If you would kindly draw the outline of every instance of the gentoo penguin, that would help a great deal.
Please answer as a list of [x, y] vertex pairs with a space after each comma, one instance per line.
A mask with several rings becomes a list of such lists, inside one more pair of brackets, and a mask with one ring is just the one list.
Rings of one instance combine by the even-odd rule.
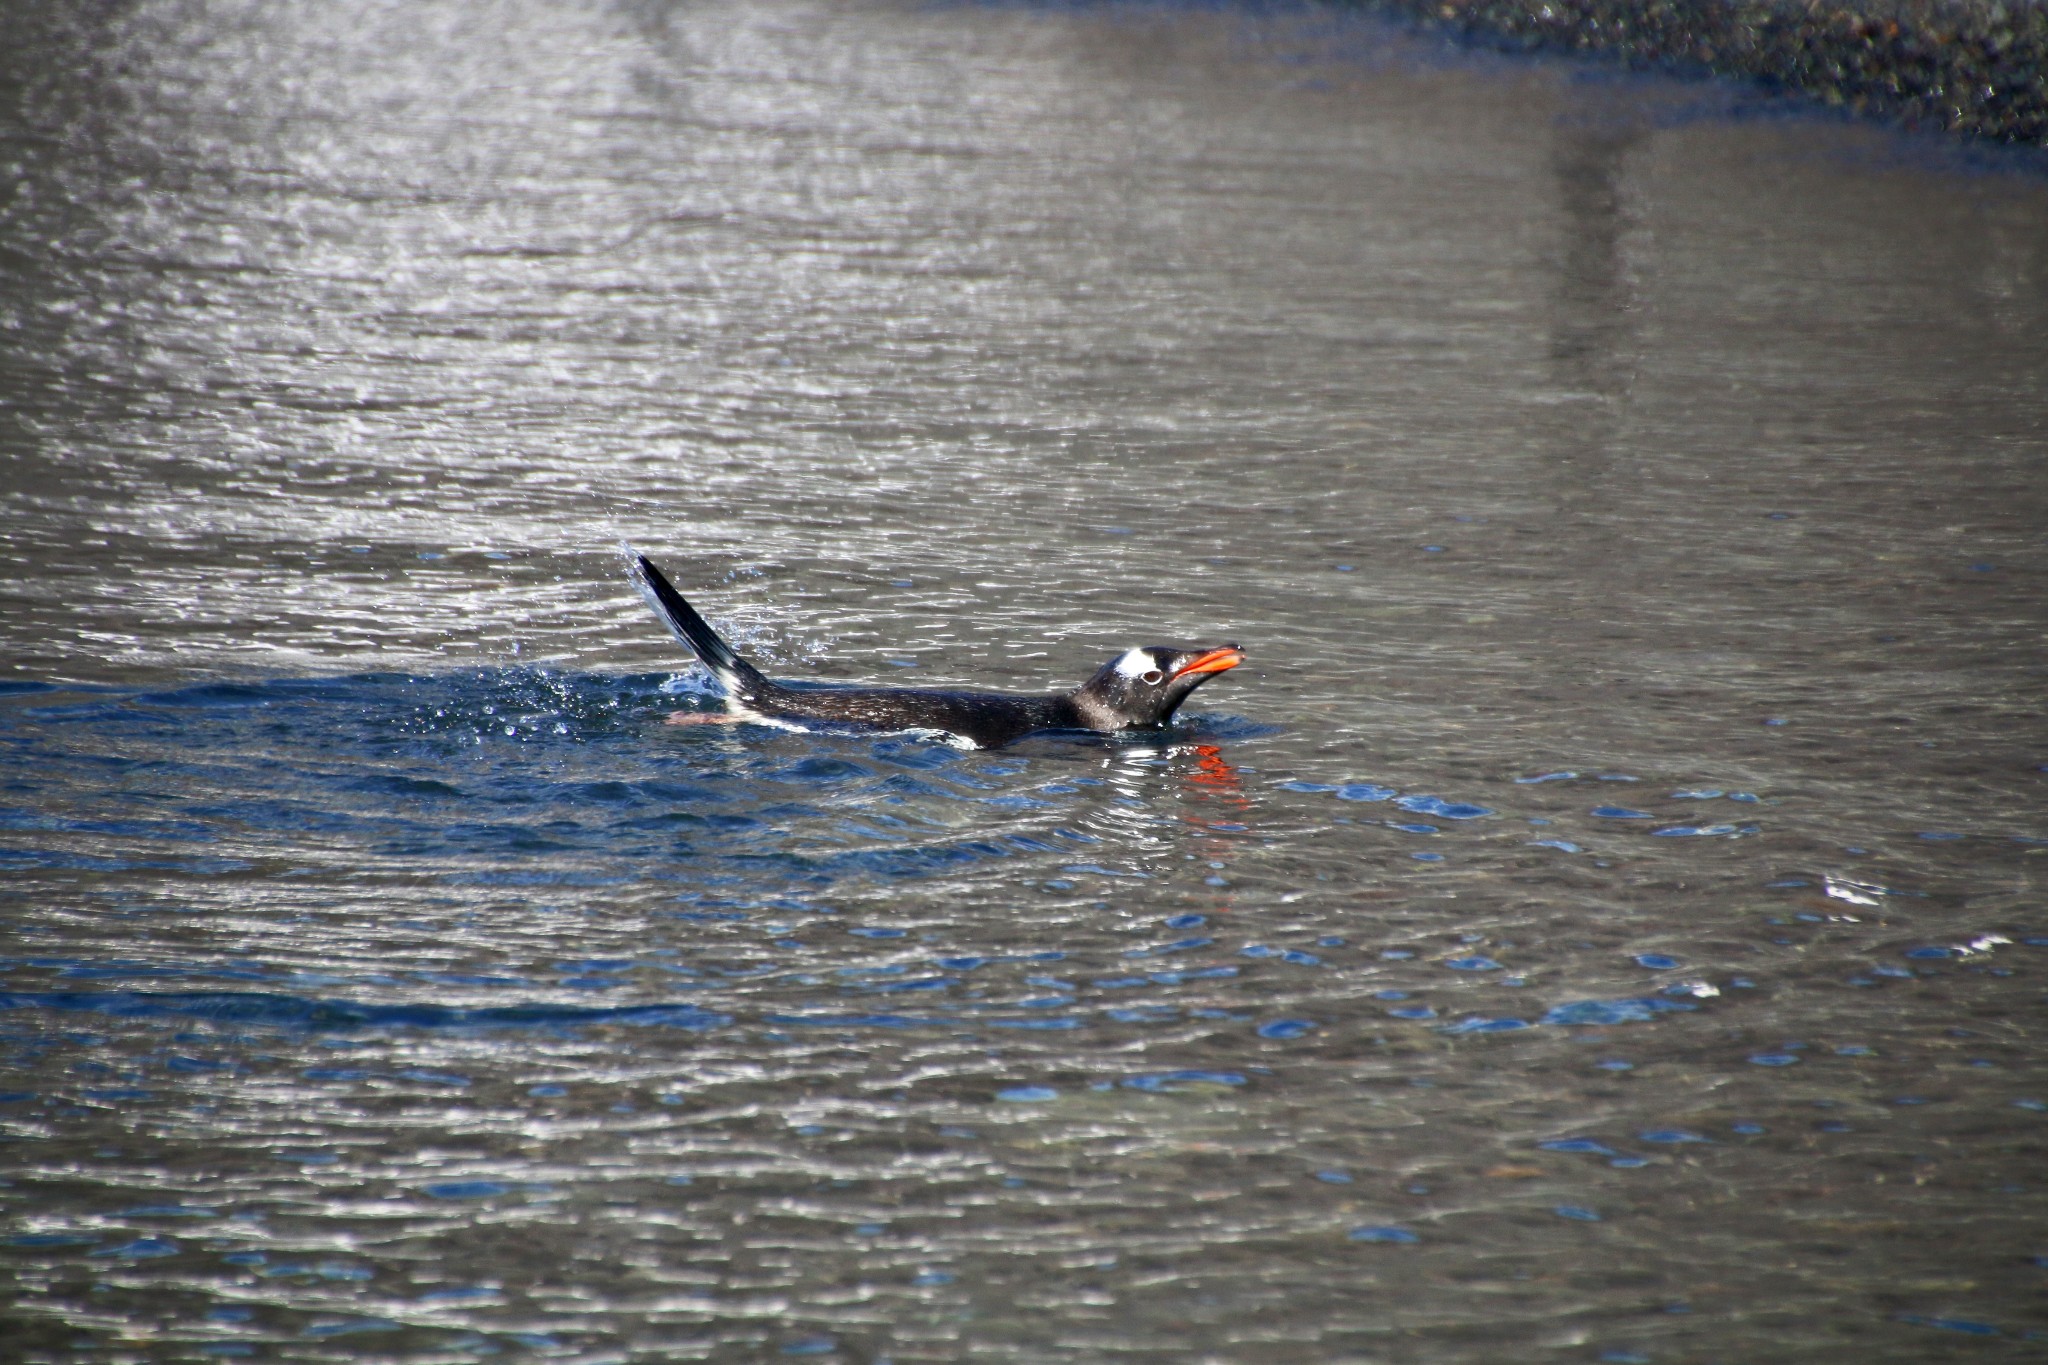
[[946, 732], [982, 748], [1001, 747], [1035, 731], [1084, 730], [1109, 733], [1163, 727], [1192, 692], [1208, 678], [1241, 664], [1245, 655], [1238, 645], [1198, 646], [1152, 645], [1129, 649], [1075, 689], [1061, 694], [1034, 696], [981, 692], [842, 686], [789, 687], [770, 680], [738, 655], [701, 617], [648, 558], [635, 555], [634, 582], [677, 637], [696, 654], [722, 685], [736, 718], [823, 722], [875, 730], [921, 729]]

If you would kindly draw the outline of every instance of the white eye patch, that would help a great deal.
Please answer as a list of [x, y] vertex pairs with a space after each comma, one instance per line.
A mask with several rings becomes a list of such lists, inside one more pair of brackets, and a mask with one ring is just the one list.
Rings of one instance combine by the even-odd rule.
[[1137, 678], [1148, 672], [1157, 671], [1157, 663], [1144, 648], [1132, 648], [1119, 658], [1114, 665], [1116, 673], [1128, 679]]

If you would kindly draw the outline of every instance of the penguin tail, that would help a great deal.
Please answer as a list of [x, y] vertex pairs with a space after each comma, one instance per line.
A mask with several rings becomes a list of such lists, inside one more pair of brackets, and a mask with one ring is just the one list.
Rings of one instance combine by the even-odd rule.
[[773, 683], [733, 650], [686, 600], [646, 556], [634, 554], [630, 573], [640, 592], [674, 634], [713, 673], [730, 697], [746, 702], [763, 698], [775, 691]]

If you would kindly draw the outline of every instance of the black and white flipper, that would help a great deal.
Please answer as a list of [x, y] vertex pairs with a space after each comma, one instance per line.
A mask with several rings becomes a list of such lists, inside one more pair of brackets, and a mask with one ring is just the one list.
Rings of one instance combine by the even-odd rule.
[[759, 703], [780, 690], [731, 648], [644, 555], [634, 554], [631, 573], [637, 588], [674, 634], [711, 671], [731, 699], [748, 704]]

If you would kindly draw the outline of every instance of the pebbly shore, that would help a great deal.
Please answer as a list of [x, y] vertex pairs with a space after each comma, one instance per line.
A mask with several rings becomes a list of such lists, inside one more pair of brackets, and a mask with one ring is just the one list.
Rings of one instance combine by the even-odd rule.
[[1750, 78], [1864, 114], [2004, 141], [2048, 146], [2048, 0], [1623, 0], [1379, 0], [1380, 6], [1480, 41], [1519, 47], [1602, 53], [1637, 64]]

